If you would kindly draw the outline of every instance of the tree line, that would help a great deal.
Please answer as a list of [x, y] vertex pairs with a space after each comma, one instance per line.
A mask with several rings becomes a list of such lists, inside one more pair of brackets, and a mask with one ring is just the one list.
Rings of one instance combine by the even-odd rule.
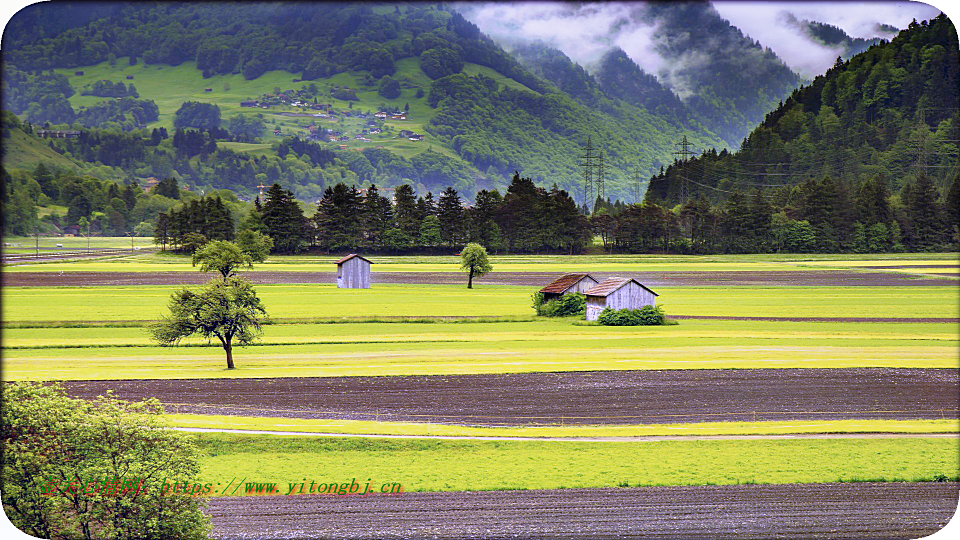
[[830, 176], [807, 180], [797, 186], [770, 191], [733, 192], [725, 201], [713, 205], [702, 193], [680, 205], [670, 206], [649, 199], [640, 205], [630, 205], [618, 211], [605, 203], [590, 219], [609, 251], [632, 252], [668, 251], [679, 253], [745, 253], [784, 252], [860, 253], [956, 250], [960, 245], [960, 177], [956, 176], [946, 193], [942, 193], [929, 176], [921, 173], [896, 195], [891, 194], [884, 177], [877, 175], [854, 188]]

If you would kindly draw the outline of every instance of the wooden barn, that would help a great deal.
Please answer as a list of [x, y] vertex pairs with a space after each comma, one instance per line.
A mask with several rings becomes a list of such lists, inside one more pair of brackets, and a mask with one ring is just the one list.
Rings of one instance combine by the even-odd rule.
[[598, 280], [585, 273], [572, 273], [566, 274], [547, 285], [539, 291], [543, 296], [545, 301], [549, 301], [558, 298], [564, 294], [577, 292], [583, 293], [588, 289], [599, 284]]
[[337, 284], [338, 288], [370, 288], [370, 266], [372, 262], [357, 254], [351, 254], [337, 261]]
[[638, 309], [647, 305], [655, 305], [656, 293], [634, 279], [630, 278], [609, 278], [584, 292], [586, 299], [586, 320], [590, 321], [597, 320], [602, 310], [608, 307], [612, 309]]

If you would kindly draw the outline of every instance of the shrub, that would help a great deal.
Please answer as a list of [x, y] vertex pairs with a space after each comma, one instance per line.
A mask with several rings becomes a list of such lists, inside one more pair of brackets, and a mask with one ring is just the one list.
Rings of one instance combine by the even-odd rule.
[[[3, 386], [4, 404], [0, 434], [3, 450], [3, 510], [16, 527], [31, 535], [43, 538], [91, 538], [113, 539], [156, 538], [199, 540], [207, 538], [209, 520], [202, 511], [203, 501], [198, 495], [209, 492], [212, 485], [192, 482], [199, 473], [199, 451], [187, 436], [166, 429], [162, 417], [163, 409], [155, 399], [139, 403], [128, 403], [105, 395], [91, 401], [71, 399], [61, 386], [32, 383], [8, 383]], [[189, 486], [190, 491], [170, 491], [162, 486], [176, 484]]]
[[553, 300], [545, 301], [542, 293], [538, 292], [532, 296], [533, 306], [539, 316], [559, 317], [577, 315], [582, 315], [585, 311], [585, 296], [580, 293], [570, 293]]
[[664, 325], [666, 322], [665, 313], [661, 307], [648, 305], [638, 309], [626, 309], [616, 310], [609, 308], [605, 308], [600, 314], [598, 318], [598, 322], [603, 325], [610, 326], [641, 326]]

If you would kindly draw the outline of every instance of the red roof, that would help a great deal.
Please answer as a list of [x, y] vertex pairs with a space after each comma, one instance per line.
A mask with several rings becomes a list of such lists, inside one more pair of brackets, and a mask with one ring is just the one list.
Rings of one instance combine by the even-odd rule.
[[613, 278], [609, 278], [584, 292], [584, 296], [594, 296], [605, 297], [620, 289], [623, 286], [632, 281], [644, 289], [650, 292], [655, 296], [659, 296], [659, 295], [636, 280], [631, 278], [621, 278], [615, 277]]
[[541, 293], [554, 293], [558, 294], [562, 293], [583, 279], [589, 277], [595, 281], [595, 278], [585, 273], [572, 273], [570, 274], [566, 274], [552, 282], [540, 290]]
[[353, 258], [359, 258], [365, 261], [370, 264], [374, 264], [372, 262], [365, 258], [357, 254], [350, 254], [337, 261], [336, 264], [339, 265]]

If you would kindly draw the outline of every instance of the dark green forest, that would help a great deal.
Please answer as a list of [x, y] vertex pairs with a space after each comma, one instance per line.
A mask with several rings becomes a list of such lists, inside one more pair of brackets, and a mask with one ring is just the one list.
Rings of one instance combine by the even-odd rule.
[[[935, 249], [956, 241], [957, 182], [960, 135], [960, 53], [955, 27], [943, 14], [928, 22], [913, 23], [890, 42], [881, 43], [847, 61], [840, 59], [827, 73], [795, 91], [780, 107], [768, 114], [736, 153], [710, 151], [692, 159], [674, 163], [652, 178], [644, 202], [671, 206], [680, 204], [693, 220], [712, 220], [749, 199], [770, 208], [759, 214], [783, 214], [791, 226], [806, 221], [814, 235], [803, 250], [846, 251], [861, 249], [863, 231], [887, 229], [886, 250], [900, 242], [912, 249]], [[740, 250], [755, 251], [770, 247], [771, 238], [758, 233]], [[763, 226], [765, 230], [767, 218], [758, 218]]]

